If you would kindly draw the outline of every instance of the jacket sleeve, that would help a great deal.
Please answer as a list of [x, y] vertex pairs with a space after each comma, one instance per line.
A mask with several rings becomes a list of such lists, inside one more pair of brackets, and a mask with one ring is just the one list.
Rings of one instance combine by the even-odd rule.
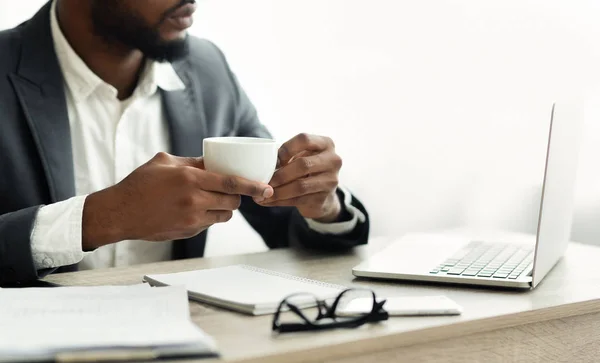
[[[363, 221], [359, 222], [352, 231], [341, 235], [316, 232], [309, 227], [307, 222], [294, 207], [265, 207], [258, 205], [249, 197], [242, 198], [242, 203], [240, 207], [240, 211], [247, 221], [262, 237], [269, 248], [286, 247], [297, 243], [306, 247], [324, 250], [342, 250], [367, 243], [369, 232], [369, 219], [368, 214], [364, 206], [356, 197], [352, 196], [351, 204], [363, 213], [365, 217]], [[228, 66], [225, 58], [219, 49], [215, 47], [227, 67], [235, 96], [235, 112], [236, 136], [271, 138], [271, 135], [264, 125], [260, 123], [255, 109], [248, 97], [240, 85], [237, 79]]]
[[30, 240], [32, 231], [39, 207], [39, 206], [32, 207], [0, 215], [0, 285], [17, 284], [23, 282], [33, 281], [52, 271], [51, 270], [37, 271], [35, 267], [32, 255]]

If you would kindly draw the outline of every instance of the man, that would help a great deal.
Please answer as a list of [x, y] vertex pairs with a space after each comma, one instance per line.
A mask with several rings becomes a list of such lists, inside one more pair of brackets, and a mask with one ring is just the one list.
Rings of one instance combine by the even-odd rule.
[[337, 186], [341, 161], [330, 138], [301, 134], [284, 143], [279, 152], [279, 168], [268, 185], [233, 177], [211, 174], [202, 168], [202, 139], [211, 136], [270, 137], [218, 48], [210, 42], [186, 36], [196, 6], [193, 0], [56, 0], [45, 5], [32, 19], [16, 28], [0, 33], [0, 284], [29, 282], [52, 272], [117, 266], [203, 256], [208, 226], [227, 221], [237, 208], [271, 248], [284, 247], [297, 242], [307, 247], [340, 251], [367, 242], [369, 227], [367, 214], [360, 202]]

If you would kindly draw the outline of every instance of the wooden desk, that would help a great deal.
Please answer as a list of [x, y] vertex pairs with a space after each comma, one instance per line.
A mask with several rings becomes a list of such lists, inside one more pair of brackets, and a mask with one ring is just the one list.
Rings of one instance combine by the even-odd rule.
[[368, 255], [381, 248], [383, 243], [373, 243], [343, 255], [310, 254], [302, 251], [286, 250], [275, 250], [263, 253], [168, 262], [120, 268], [51, 275], [45, 281], [63, 285], [115, 285], [140, 283], [144, 274], [173, 272], [243, 263], [334, 283], [372, 288], [381, 296], [413, 294], [445, 294], [461, 304], [465, 310], [462, 316], [434, 317], [392, 317], [389, 321], [376, 325], [367, 325], [357, 329], [275, 336], [271, 334], [271, 316], [251, 317], [190, 301], [192, 320], [217, 340], [224, 362], [390, 362], [394, 361], [421, 362], [441, 361], [448, 362], [564, 362], [597, 362], [600, 358], [600, 248], [572, 243], [566, 255], [535, 290], [526, 292], [434, 285], [408, 284], [354, 279], [350, 269]]

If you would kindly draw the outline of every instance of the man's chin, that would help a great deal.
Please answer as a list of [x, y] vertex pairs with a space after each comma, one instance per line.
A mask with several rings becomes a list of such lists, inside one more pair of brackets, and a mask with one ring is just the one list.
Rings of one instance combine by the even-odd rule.
[[180, 30], [176, 31], [164, 31], [160, 33], [160, 38], [162, 43], [167, 44], [172, 42], [176, 42], [185, 40], [187, 38], [188, 34], [187, 30], [179, 31]]
[[173, 62], [186, 57], [189, 53], [189, 38], [186, 32], [181, 39], [179, 39], [168, 41], [161, 41], [160, 44], [156, 44], [152, 46], [144, 47], [146, 49], [141, 49], [145, 56], [151, 59], [161, 62]]

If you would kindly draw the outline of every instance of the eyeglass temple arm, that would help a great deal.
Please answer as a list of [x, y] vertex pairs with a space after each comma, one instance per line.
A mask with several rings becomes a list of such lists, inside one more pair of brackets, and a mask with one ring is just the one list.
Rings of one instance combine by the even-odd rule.
[[290, 332], [295, 332], [306, 331], [317, 330], [321, 327], [317, 326], [308, 324], [298, 323], [283, 323], [285, 324], [280, 324], [272, 329], [281, 333]]

